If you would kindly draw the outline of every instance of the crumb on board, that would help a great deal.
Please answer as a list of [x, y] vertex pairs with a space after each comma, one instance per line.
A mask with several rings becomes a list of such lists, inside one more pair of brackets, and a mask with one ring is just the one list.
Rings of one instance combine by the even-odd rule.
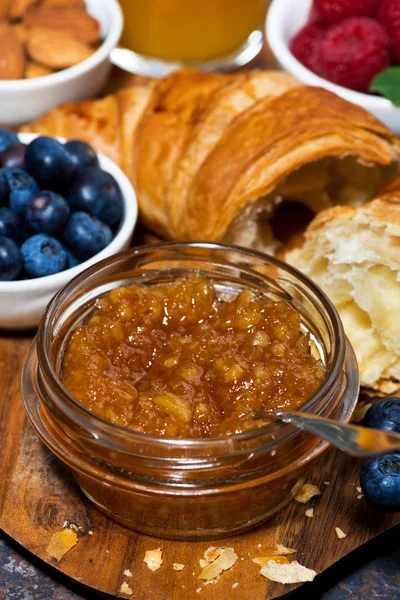
[[232, 589], [234, 589], [238, 587], [239, 583], [237, 582], [236, 582], [232, 584]]
[[62, 531], [54, 533], [51, 537], [50, 541], [46, 549], [47, 553], [58, 561], [60, 561], [78, 542], [78, 538], [75, 532], [69, 529], [63, 529]]
[[204, 553], [204, 558], [208, 563], [202, 570], [198, 578], [208, 583], [216, 583], [222, 572], [233, 567], [238, 558], [233, 548], [215, 548], [211, 547]]
[[304, 484], [293, 496], [296, 501], [300, 503], [306, 503], [310, 500], [315, 496], [322, 494], [320, 490], [317, 486], [310, 484]]
[[312, 508], [310, 508], [305, 511], [305, 516], [309, 518], [313, 518], [314, 516], [314, 509]]
[[176, 571], [182, 571], [185, 567], [185, 565], [180, 563], [173, 563], [173, 569]]
[[356, 491], [360, 494], [362, 493], [362, 489], [359, 485], [357, 488], [356, 486]]
[[274, 562], [278, 564], [286, 564], [290, 563], [286, 556], [273, 555], [271, 556], [264, 556], [253, 558], [252, 561], [256, 564], [260, 565], [261, 566], [267, 565], [270, 561]]
[[292, 584], [313, 581], [317, 573], [313, 570], [301, 565], [296, 561], [286, 564], [279, 564], [273, 560], [271, 560], [260, 569], [260, 574], [269, 580], [284, 584]]
[[330, 485], [330, 481], [325, 481], [323, 482], [325, 486], [329, 486]]
[[129, 596], [133, 595], [133, 591], [126, 582], [121, 583], [120, 592], [126, 595], [130, 595]]
[[343, 539], [348, 536], [347, 535], [343, 530], [338, 527], [335, 527], [335, 531], [338, 538], [339, 539]]
[[132, 572], [128, 569], [126, 570], [125, 570], [123, 574], [127, 577], [132, 577]]
[[66, 519], [63, 523], [62, 527], [63, 529], [68, 527], [68, 522]]
[[200, 587], [196, 589], [196, 593], [200, 593], [202, 590], [202, 588]]
[[262, 546], [262, 545], [260, 542], [257, 546], [257, 548], [261, 548]]
[[88, 535], [93, 535], [93, 531], [91, 530], [89, 530], [88, 533]]
[[71, 524], [69, 525], [70, 529], [76, 532], [78, 532], [78, 530], [79, 530], [77, 525], [73, 523], [69, 523]]
[[150, 550], [146, 551], [144, 559], [143, 559], [146, 564], [151, 571], [157, 571], [161, 566], [163, 561], [162, 560], [162, 552], [161, 548], [159, 548], [155, 550]]
[[363, 498], [365, 496], [362, 494], [358, 495], [357, 496], [358, 501], [359, 500]]

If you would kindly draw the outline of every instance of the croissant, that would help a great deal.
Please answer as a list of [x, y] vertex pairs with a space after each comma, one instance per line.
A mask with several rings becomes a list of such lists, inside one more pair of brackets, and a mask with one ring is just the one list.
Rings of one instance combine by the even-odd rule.
[[360, 207], [350, 207], [336, 206], [317, 215], [306, 230], [302, 246], [285, 253], [285, 259], [319, 284], [334, 303], [340, 315], [347, 335], [352, 343], [357, 359], [362, 385], [386, 393], [393, 393], [400, 385], [400, 176], [376, 198]]
[[219, 240], [275, 251], [297, 231], [286, 231], [288, 225], [301, 230], [316, 213], [335, 204], [361, 205], [396, 174], [399, 165], [400, 141], [383, 125], [367, 112], [323, 89], [304, 86], [288, 75], [277, 71], [257, 71], [228, 75], [183, 69], [163, 79], [153, 81], [147, 86], [138, 86], [100, 100], [63, 105], [22, 129], [44, 134], [83, 138], [121, 165], [136, 188], [142, 222], [151, 230], [165, 238]]

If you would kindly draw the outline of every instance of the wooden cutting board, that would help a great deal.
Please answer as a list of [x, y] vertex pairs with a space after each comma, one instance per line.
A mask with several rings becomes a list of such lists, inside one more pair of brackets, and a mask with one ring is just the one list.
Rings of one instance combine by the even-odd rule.
[[[119, 592], [123, 581], [127, 582], [133, 592], [133, 600], [180, 600], [203, 598], [211, 600], [250, 598], [254, 600], [273, 600], [297, 587], [271, 583], [259, 574], [260, 567], [252, 562], [252, 558], [265, 554], [264, 549], [279, 543], [297, 550], [296, 557], [301, 564], [321, 572], [362, 544], [400, 522], [400, 514], [379, 514], [369, 508], [357, 490], [360, 462], [333, 451], [326, 454], [307, 477], [307, 481], [320, 487], [322, 494], [305, 505], [293, 502], [266, 525], [245, 535], [207, 542], [181, 542], [161, 540], [142, 535], [118, 525], [94, 508], [81, 494], [69, 472], [39, 441], [24, 415], [20, 392], [20, 371], [31, 340], [29, 336], [14, 337], [3, 335], [0, 344], [0, 473], [0, 528], [41, 559], [83, 584], [118, 597], [130, 597]], [[199, 560], [210, 545], [233, 547], [239, 558], [232, 569], [223, 573], [216, 585], [204, 585], [198, 578], [201, 570]], [[79, 542], [59, 563], [45, 552], [53, 532], [61, 531], [65, 520], [78, 526]], [[163, 549], [163, 565], [156, 573], [151, 572], [143, 561], [145, 550]], [[334, 532], [338, 525], [348, 536], [340, 541]], [[184, 571], [173, 570], [173, 562], [185, 564]], [[306, 518], [305, 510], [314, 507], [314, 518]], [[124, 575], [125, 569], [132, 572], [131, 578]]]

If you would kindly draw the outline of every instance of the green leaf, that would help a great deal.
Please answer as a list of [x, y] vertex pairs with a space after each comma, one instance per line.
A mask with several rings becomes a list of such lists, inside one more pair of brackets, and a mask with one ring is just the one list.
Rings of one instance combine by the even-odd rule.
[[391, 101], [396, 106], [400, 106], [400, 66], [395, 66], [386, 69], [375, 76], [369, 87], [369, 92], [376, 92], [382, 95]]

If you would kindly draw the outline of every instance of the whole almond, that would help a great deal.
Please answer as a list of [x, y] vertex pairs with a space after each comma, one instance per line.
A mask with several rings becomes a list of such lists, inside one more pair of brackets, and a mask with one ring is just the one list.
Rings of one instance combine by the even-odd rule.
[[42, 6], [74, 6], [76, 7], [85, 8], [85, 4], [84, 0], [42, 0], [41, 3]]
[[25, 44], [27, 40], [27, 30], [25, 26], [22, 22], [12, 24], [12, 28], [17, 37], [21, 43], [25, 45]]
[[51, 74], [55, 71], [44, 66], [29, 60], [28, 60], [26, 64], [24, 76], [28, 79], [46, 76]]
[[76, 65], [90, 56], [95, 51], [86, 44], [67, 33], [43, 28], [33, 28], [28, 30], [27, 51], [32, 60], [51, 69], [64, 69]]
[[9, 14], [10, 7], [13, 0], [0, 0], [0, 21], [7, 18]]
[[0, 31], [0, 80], [14, 80], [23, 78], [25, 66], [25, 57], [23, 44], [18, 39], [14, 31], [9, 27], [8, 29], [4, 28]]
[[12, 0], [12, 2], [9, 11], [9, 17], [12, 19], [18, 19], [22, 18], [27, 9], [32, 5], [38, 4], [39, 0]]
[[25, 22], [28, 27], [36, 27], [45, 28], [55, 31], [62, 31], [68, 33], [78, 39], [89, 44], [97, 42], [100, 37], [100, 27], [98, 21], [92, 17], [84, 10], [78, 7], [72, 6], [33, 6], [26, 11]]

